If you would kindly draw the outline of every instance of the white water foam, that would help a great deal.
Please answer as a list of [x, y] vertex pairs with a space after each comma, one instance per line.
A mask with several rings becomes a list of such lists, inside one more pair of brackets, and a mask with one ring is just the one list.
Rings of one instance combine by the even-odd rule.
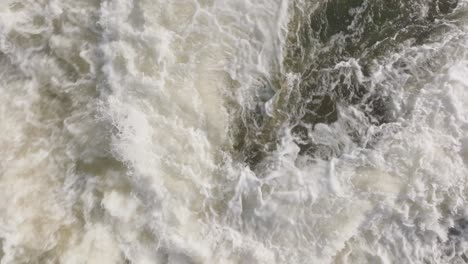
[[[42, 1], [3, 1], [0, 5], [0, 123], [2, 130], [0, 147], [0, 263], [425, 263], [458, 263], [467, 249], [466, 230], [461, 227], [466, 217], [467, 194], [465, 179], [468, 174], [468, 63], [466, 27], [461, 2], [459, 23], [451, 23], [453, 30], [445, 34], [443, 40], [418, 46], [407, 45], [384, 61], [376, 64], [372, 75], [366, 78], [377, 84], [390, 83], [397, 110], [403, 114], [396, 122], [372, 126], [357, 107], [339, 105], [340, 119], [331, 125], [319, 124], [311, 133], [314, 141], [344, 154], [325, 161], [301, 156], [288, 127], [284, 127], [279, 147], [262, 162], [262, 171], [252, 171], [248, 166], [232, 157], [232, 129], [237, 113], [252, 106], [256, 88], [279, 73], [294, 79], [282, 67], [291, 1], [237, 1], [203, 0], [158, 1], [90, 0]], [[370, 147], [362, 148], [348, 134], [348, 127], [356, 128]], [[401, 58], [407, 63], [410, 73], [397, 71], [391, 66]], [[434, 69], [424, 63], [433, 60], [443, 63], [443, 67]], [[354, 60], [336, 66], [358, 70]], [[462, 231], [456, 236], [450, 233], [451, 227]]]

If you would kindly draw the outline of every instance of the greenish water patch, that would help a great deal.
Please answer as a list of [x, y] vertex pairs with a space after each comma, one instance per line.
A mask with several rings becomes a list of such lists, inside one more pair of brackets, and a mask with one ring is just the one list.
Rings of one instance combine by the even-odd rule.
[[[452, 29], [444, 20], [451, 15], [457, 6], [457, 0], [411, 1], [391, 0], [387, 1], [349, 0], [332, 0], [323, 2], [317, 5], [298, 2], [290, 7], [292, 15], [289, 25], [289, 32], [283, 73], [278, 73], [276, 79], [265, 83], [256, 99], [257, 105], [253, 110], [242, 113], [240, 128], [236, 138], [235, 150], [240, 153], [243, 160], [253, 168], [278, 147], [280, 135], [289, 131], [296, 139], [296, 143], [300, 148], [300, 154], [324, 159], [341, 154], [339, 153], [321, 150], [321, 146], [313, 141], [310, 136], [318, 123], [331, 124], [340, 119], [340, 108], [352, 106], [363, 112], [369, 125], [379, 125], [395, 121], [401, 113], [395, 110], [396, 103], [392, 91], [403, 87], [397, 76], [404, 73], [410, 77], [417, 71], [403, 58], [392, 65], [395, 76], [382, 80], [375, 80], [371, 77], [392, 54], [396, 54], [409, 47], [422, 45], [436, 41]], [[351, 128], [349, 132], [358, 144], [360, 135]], [[437, 67], [438, 63], [428, 61], [427, 67]], [[299, 77], [294, 81], [288, 80], [287, 74]], [[269, 100], [270, 110], [265, 106]]]

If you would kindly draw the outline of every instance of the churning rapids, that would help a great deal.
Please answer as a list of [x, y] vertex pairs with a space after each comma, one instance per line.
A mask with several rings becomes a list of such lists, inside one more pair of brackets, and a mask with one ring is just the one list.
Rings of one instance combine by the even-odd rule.
[[0, 0], [0, 263], [141, 264], [369, 263], [468, 263], [468, 0]]

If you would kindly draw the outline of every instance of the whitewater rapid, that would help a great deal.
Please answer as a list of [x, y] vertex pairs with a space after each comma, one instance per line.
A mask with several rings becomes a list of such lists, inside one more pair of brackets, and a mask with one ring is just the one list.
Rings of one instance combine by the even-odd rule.
[[0, 263], [136, 263], [222, 263], [468, 263], [468, 2], [464, 0], [387, 0], [256, 0], [1, 0], [0, 13]]

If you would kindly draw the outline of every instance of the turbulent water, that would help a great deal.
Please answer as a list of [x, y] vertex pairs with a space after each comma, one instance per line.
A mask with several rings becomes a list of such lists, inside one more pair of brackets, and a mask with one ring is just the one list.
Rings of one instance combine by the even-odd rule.
[[0, 0], [0, 263], [97, 263], [223, 264], [228, 263], [468, 263], [468, 0], [39, 0]]

